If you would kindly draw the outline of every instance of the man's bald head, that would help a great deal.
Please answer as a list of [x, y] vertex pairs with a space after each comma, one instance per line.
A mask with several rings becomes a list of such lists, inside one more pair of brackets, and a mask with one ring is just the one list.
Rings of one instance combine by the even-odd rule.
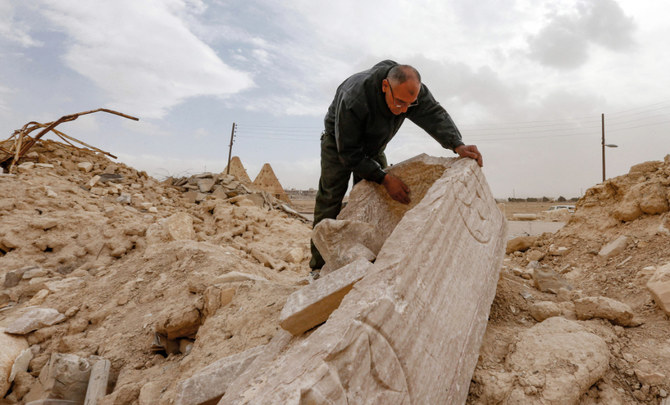
[[415, 68], [410, 65], [396, 65], [390, 69], [387, 76], [387, 80], [391, 81], [394, 84], [402, 84], [409, 80], [413, 80], [420, 84], [421, 82], [421, 77], [419, 73]]

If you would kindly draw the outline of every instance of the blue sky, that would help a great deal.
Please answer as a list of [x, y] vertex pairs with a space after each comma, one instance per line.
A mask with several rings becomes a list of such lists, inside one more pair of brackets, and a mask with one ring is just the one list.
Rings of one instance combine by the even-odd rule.
[[[477, 144], [485, 156], [485, 173], [495, 196], [576, 196], [601, 180], [600, 114], [605, 112], [607, 141], [620, 147], [607, 150], [608, 177], [626, 173], [632, 164], [661, 159], [670, 152], [670, 78], [666, 38], [670, 37], [670, 26], [664, 21], [670, 6], [659, 0], [548, 0], [350, 1], [326, 2], [299, 0], [275, 1], [127, 0], [105, 1], [39, 0], [28, 2], [0, 0], [0, 138], [5, 138], [29, 121], [49, 122], [67, 114], [106, 106], [140, 118], [139, 123], [103, 114], [90, 115], [58, 127], [61, 131], [119, 156], [119, 160], [158, 177], [222, 170], [226, 165], [232, 123], [239, 125], [232, 153], [239, 156], [253, 179], [264, 163], [270, 162], [284, 187], [317, 187], [319, 168], [319, 140], [323, 118], [337, 86], [348, 76], [386, 58], [413, 65], [421, 71], [423, 79], [460, 128], [465, 142]], [[386, 150], [390, 162], [397, 162], [423, 152], [435, 155], [454, 156], [408, 121]]]

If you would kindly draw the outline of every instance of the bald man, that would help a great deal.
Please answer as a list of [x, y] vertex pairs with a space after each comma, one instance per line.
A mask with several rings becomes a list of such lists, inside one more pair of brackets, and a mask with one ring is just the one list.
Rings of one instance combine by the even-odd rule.
[[[377, 64], [370, 69], [356, 74], [348, 78], [339, 86], [325, 118], [325, 130], [321, 138], [321, 174], [314, 212], [314, 227], [323, 219], [335, 218], [340, 212], [351, 174], [354, 174], [354, 184], [364, 179], [383, 185], [391, 198], [404, 204], [410, 203], [410, 189], [397, 177], [385, 172], [387, 165], [384, 149], [399, 129], [406, 117], [423, 129], [446, 149], [450, 149], [460, 156], [474, 159], [482, 166], [482, 156], [475, 145], [466, 145], [462, 142], [461, 135], [448, 113], [434, 98], [426, 86], [422, 83], [419, 72], [411, 66], [398, 64], [390, 59]], [[318, 270], [325, 264], [323, 259], [312, 242], [311, 247], [312, 255], [310, 266], [314, 271], [313, 276], [318, 278]]]

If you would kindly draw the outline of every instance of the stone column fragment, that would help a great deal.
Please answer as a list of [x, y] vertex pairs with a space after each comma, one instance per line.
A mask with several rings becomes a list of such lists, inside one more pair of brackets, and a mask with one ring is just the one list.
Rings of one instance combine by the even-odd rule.
[[465, 402], [494, 295], [505, 247], [506, 225], [480, 169], [472, 159], [455, 160], [412, 209], [406, 212], [384, 244], [374, 264], [346, 296], [326, 322], [308, 336], [295, 338], [270, 358], [252, 368], [255, 374], [243, 376], [239, 383], [234, 382], [219, 404], [250, 404], [269, 403], [296, 404], [456, 404]]

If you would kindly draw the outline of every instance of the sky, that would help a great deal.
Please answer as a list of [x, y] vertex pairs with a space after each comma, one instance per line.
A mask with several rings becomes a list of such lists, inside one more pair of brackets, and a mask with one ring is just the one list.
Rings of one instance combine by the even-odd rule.
[[[265, 162], [270, 163], [284, 188], [317, 188], [319, 175], [319, 139], [324, 117], [338, 85], [349, 76], [387, 58], [417, 67], [424, 82], [457, 124], [466, 144], [476, 144], [484, 156], [484, 173], [495, 197], [577, 197], [602, 180], [602, 117], [604, 113], [606, 143], [619, 146], [606, 149], [607, 178], [625, 174], [632, 165], [650, 160], [662, 160], [670, 151], [670, 56], [664, 39], [670, 37], [670, 25], [666, 23], [670, 3], [660, 0], [397, 0], [374, 1], [342, 0], [331, 2], [300, 0], [142, 0], [87, 1], [63, 0], [0, 0], [0, 139], [6, 139], [29, 121], [50, 122], [68, 114], [105, 107], [140, 118], [138, 122], [99, 112], [58, 126], [62, 132], [118, 156], [118, 160], [159, 178], [222, 171], [227, 164], [232, 128], [236, 125], [231, 155], [239, 157], [253, 180]], [[453, 158], [453, 152], [441, 148], [429, 135], [407, 120], [385, 151], [392, 164], [422, 153]]]

